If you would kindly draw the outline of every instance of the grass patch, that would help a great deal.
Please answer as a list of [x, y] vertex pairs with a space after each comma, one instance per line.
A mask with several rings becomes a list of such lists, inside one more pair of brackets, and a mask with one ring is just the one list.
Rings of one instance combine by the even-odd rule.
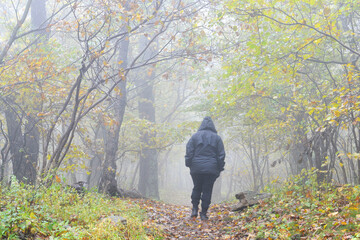
[[287, 181], [282, 188], [274, 189], [268, 189], [273, 195], [273, 197], [243, 212], [239, 215], [238, 220], [244, 225], [239, 231], [243, 232], [257, 239], [360, 239], [360, 213], [359, 209], [360, 203], [360, 186], [355, 186], [345, 185], [336, 187], [330, 184], [318, 184], [316, 180], [317, 172], [313, 170], [294, 177]]
[[[33, 239], [37, 238], [66, 239], [162, 239], [161, 232], [154, 230], [149, 230], [142, 224], [146, 213], [128, 199], [110, 198], [106, 196], [95, 192], [87, 193], [82, 197], [77, 194], [72, 192], [67, 188], [57, 183], [47, 188], [43, 186], [35, 188], [31, 186], [27, 186], [20, 184], [15, 180], [9, 188], [1, 187], [0, 192], [0, 235], [4, 239]], [[126, 223], [117, 222], [110, 219], [109, 216], [121, 217], [125, 219]]]

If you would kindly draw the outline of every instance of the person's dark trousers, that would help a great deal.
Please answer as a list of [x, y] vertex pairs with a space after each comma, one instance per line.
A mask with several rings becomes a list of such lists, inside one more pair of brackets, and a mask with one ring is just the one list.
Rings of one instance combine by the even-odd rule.
[[201, 202], [202, 212], [206, 213], [208, 209], [211, 202], [211, 199], [213, 187], [215, 181], [217, 177], [216, 175], [208, 174], [191, 174], [194, 186], [191, 197], [193, 206], [197, 208], [201, 198]]

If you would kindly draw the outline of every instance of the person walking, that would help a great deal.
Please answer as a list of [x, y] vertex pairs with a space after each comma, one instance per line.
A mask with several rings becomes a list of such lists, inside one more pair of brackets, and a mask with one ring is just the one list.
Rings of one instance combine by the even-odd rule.
[[198, 215], [200, 199], [201, 199], [201, 209], [200, 216], [201, 220], [208, 220], [207, 211], [211, 202], [212, 189], [215, 181], [219, 176], [220, 172], [224, 170], [225, 161], [225, 152], [223, 142], [221, 138], [217, 133], [214, 123], [210, 117], [205, 117], [196, 133], [192, 135], [186, 146], [185, 165], [190, 168], [190, 173], [194, 185], [191, 196], [191, 202], [193, 206], [192, 210], [191, 217], [196, 218]]

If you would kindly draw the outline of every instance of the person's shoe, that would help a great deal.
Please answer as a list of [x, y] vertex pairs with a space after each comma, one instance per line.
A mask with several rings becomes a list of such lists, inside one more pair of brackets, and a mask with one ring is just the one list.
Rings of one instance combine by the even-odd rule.
[[208, 218], [206, 214], [206, 212], [200, 212], [200, 219], [204, 221], [208, 220]]
[[192, 209], [191, 218], [196, 218], [198, 215], [198, 208], [194, 207]]

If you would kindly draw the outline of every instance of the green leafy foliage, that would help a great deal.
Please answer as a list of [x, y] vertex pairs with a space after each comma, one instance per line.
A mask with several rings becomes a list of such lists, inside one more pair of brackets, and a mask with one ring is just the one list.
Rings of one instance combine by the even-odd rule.
[[238, 236], [251, 236], [260, 239], [264, 238], [270, 239], [357, 239], [360, 228], [358, 223], [360, 218], [359, 211], [360, 188], [356, 186], [345, 185], [341, 186], [335, 186], [332, 184], [319, 184], [317, 181], [318, 170], [313, 170], [307, 172], [303, 171], [301, 175], [296, 176], [286, 181], [280, 189], [272, 189], [273, 194], [272, 198], [253, 207], [242, 213], [239, 218], [243, 224], [239, 229], [241, 234]]
[[[357, 134], [359, 129], [359, 70], [358, 63], [359, 55], [358, 46], [352, 44], [359, 41], [358, 31], [354, 31], [358, 26], [359, 3], [351, 0], [341, 1], [290, 1], [286, 4], [282, 1], [265, 1], [261, 0], [247, 1], [230, 0], [216, 5], [219, 15], [211, 23], [227, 37], [218, 44], [222, 46], [231, 43], [236, 47], [223, 47], [220, 70], [212, 70], [213, 75], [218, 80], [211, 82], [207, 96], [207, 105], [211, 107], [210, 112], [221, 121], [221, 125], [229, 127], [228, 137], [233, 146], [239, 143], [248, 151], [256, 144], [261, 157], [273, 160], [281, 156], [289, 156], [292, 173], [297, 174], [304, 168], [308, 169], [314, 166], [323, 171], [328, 180], [335, 177], [332, 171], [338, 171], [342, 182], [358, 184], [359, 180], [351, 176], [347, 170], [359, 173], [355, 168], [360, 147], [355, 143], [359, 142]], [[321, 149], [315, 142], [319, 139], [326, 147]], [[339, 140], [343, 137], [350, 141], [345, 145]]]
[[[5, 187], [1, 188], [0, 203], [0, 235], [5, 239], [28, 239], [32, 238], [71, 239], [155, 239], [160, 237], [160, 232], [153, 231], [150, 233], [145, 231], [142, 223], [143, 219], [143, 211], [129, 200], [110, 198], [100, 194], [93, 192], [86, 193], [83, 197], [72, 191], [69, 187], [65, 187], [59, 183], [55, 183], [48, 188], [41, 186], [36, 188], [19, 184], [14, 178], [10, 188]], [[114, 223], [107, 218], [110, 216], [120, 216], [126, 219], [126, 224]]]

